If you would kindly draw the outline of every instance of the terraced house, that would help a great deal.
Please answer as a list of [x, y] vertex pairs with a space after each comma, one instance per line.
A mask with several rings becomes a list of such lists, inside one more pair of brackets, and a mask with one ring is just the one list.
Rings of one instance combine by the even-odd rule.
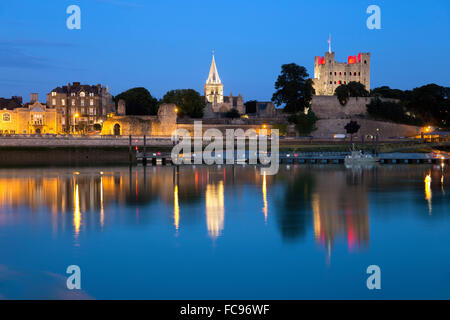
[[62, 113], [62, 127], [65, 132], [78, 132], [82, 131], [87, 132], [99, 129], [102, 126], [96, 126], [96, 124], [101, 125], [106, 119], [108, 114], [115, 111], [115, 105], [107, 87], [103, 87], [101, 84], [93, 85], [83, 85], [78, 82], [73, 82], [71, 85], [70, 82], [67, 86], [57, 87], [47, 94], [47, 105]]

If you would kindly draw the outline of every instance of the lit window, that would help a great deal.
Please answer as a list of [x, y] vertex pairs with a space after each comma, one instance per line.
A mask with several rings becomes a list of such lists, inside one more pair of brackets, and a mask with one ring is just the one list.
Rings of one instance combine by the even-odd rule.
[[80, 92], [80, 97], [85, 97], [85, 92]]
[[61, 103], [64, 107], [65, 105], [65, 99], [61, 99]]
[[73, 98], [72, 102], [72, 106], [75, 106], [75, 100]]
[[90, 99], [90, 105], [93, 106], [94, 104], [94, 100], [92, 99]]
[[84, 106], [84, 99], [81, 99], [80, 104], [81, 102], [81, 106]]
[[56, 96], [56, 92], [52, 92], [51, 94], [52, 96]]
[[56, 104], [56, 99], [52, 99], [52, 105], [55, 106]]

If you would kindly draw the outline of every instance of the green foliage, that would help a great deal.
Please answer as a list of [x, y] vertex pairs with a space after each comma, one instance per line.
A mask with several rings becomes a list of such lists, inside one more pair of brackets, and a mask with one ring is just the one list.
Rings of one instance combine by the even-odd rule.
[[312, 84], [312, 80], [310, 79], [305, 67], [293, 63], [282, 65], [282, 70], [275, 84], [276, 93], [273, 94], [272, 101], [278, 106], [285, 104], [284, 111], [286, 112], [293, 113], [302, 112], [310, 106], [312, 97], [315, 92]]
[[304, 112], [297, 114], [290, 115], [288, 118], [288, 121], [295, 124], [297, 132], [301, 135], [308, 135], [315, 130], [316, 130], [315, 124], [318, 119], [317, 118], [315, 114], [314, 114], [310, 109], [306, 115]]
[[285, 136], [287, 133], [287, 125], [285, 124], [275, 124], [271, 127], [274, 129], [280, 130], [279, 131], [279, 135], [281, 136]]
[[337, 97], [341, 105], [344, 106], [348, 101], [350, 96], [348, 88], [346, 85], [342, 84], [335, 89], [335, 94]]
[[360, 128], [360, 125], [355, 121], [351, 121], [345, 125], [344, 128], [348, 134], [352, 135], [358, 132]]
[[99, 123], [95, 123], [93, 127], [95, 131], [99, 131], [102, 130], [102, 125]]
[[392, 121], [398, 123], [408, 124], [413, 125], [421, 125], [421, 121], [415, 119], [408, 115], [402, 102], [381, 101], [377, 96], [367, 105], [367, 110], [369, 115], [373, 118], [379, 120], [383, 120]]
[[337, 97], [341, 105], [345, 106], [350, 97], [368, 97], [369, 93], [366, 89], [364, 85], [358, 82], [352, 81], [347, 84], [342, 84], [335, 89], [335, 94]]
[[158, 100], [152, 96], [148, 90], [142, 87], [136, 87], [138, 88], [133, 88], [121, 93], [114, 98], [116, 103], [121, 99], [125, 100], [126, 104], [126, 115], [156, 115], [158, 110]]
[[368, 92], [363, 84], [359, 82], [353, 81], [351, 81], [346, 85], [349, 91], [349, 96], [352, 97], [367, 97], [369, 96], [369, 92]]
[[[398, 89], [392, 89], [386, 86], [373, 89], [370, 95], [377, 97], [392, 98], [399, 99], [400, 103], [403, 107], [405, 114], [411, 114], [407, 119], [406, 123], [419, 124], [435, 125], [448, 128], [450, 125], [450, 102], [449, 98], [450, 92], [450, 88], [441, 86], [434, 84], [429, 84], [424, 86], [412, 89], [412, 91], [408, 90], [403, 91]], [[384, 110], [389, 114], [383, 117], [388, 120], [396, 121], [396, 114], [392, 115], [388, 110]], [[376, 116], [380, 117], [381, 110]], [[379, 106], [372, 106], [375, 110], [375, 107], [382, 108]], [[373, 110], [371, 111], [376, 113], [378, 112]]]
[[256, 111], [257, 101], [255, 100], [251, 100], [244, 103], [245, 107], [245, 112], [246, 114], [251, 113], [256, 113], [257, 109]]
[[238, 118], [240, 117], [240, 113], [239, 112], [236, 108], [232, 108], [232, 109], [225, 113], [225, 117], [235, 119], [233, 118]]
[[179, 109], [179, 116], [189, 116], [193, 118], [201, 118], [203, 115], [203, 110], [205, 106], [205, 101], [198, 92], [192, 89], [178, 89], [169, 91], [165, 94], [162, 100], [163, 103], [172, 103], [176, 105]]

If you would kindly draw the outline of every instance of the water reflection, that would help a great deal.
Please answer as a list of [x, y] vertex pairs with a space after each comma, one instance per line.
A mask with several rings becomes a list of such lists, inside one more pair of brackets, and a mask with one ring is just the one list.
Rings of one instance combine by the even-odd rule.
[[[314, 241], [330, 253], [336, 241], [342, 239], [350, 251], [368, 247], [370, 240], [369, 217], [371, 213], [369, 195], [375, 191], [378, 195], [393, 189], [422, 190], [425, 182], [425, 202], [416, 204], [430, 215], [433, 211], [432, 201], [443, 204], [445, 171], [443, 166], [396, 166], [355, 170], [337, 166], [295, 166], [288, 168], [283, 166], [277, 176], [261, 176], [256, 168], [250, 167], [150, 167], [97, 169], [93, 168], [71, 169], [34, 169], [0, 170], [0, 224], [25, 218], [17, 212], [25, 210], [30, 213], [29, 220], [46, 219], [55, 233], [70, 231], [76, 239], [82, 234], [120, 224], [155, 224], [165, 220], [173, 226], [177, 234], [184, 223], [206, 225], [206, 233], [212, 240], [221, 237], [225, 227], [225, 219], [234, 218], [239, 214], [249, 215], [252, 224], [258, 224], [260, 220], [261, 205], [266, 226], [275, 225], [284, 241], [297, 242], [308, 236], [310, 229]], [[439, 197], [433, 193], [433, 188], [440, 190]], [[267, 219], [270, 206], [273, 219]], [[133, 208], [134, 214], [120, 207]], [[45, 216], [32, 214], [44, 210]], [[226, 211], [227, 206], [237, 208], [233, 211]], [[244, 201], [240, 206], [235, 204], [239, 201]]]

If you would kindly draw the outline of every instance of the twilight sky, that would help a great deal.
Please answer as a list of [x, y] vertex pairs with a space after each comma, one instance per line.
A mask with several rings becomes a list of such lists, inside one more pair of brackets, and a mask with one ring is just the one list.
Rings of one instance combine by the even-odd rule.
[[[27, 102], [31, 92], [39, 92], [41, 102], [45, 100], [45, 94], [55, 87], [75, 81], [90, 84], [102, 83], [109, 86], [113, 95], [133, 87], [144, 86], [159, 99], [170, 89], [191, 88], [203, 93], [203, 85], [208, 75], [213, 50], [226, 95], [242, 93], [244, 99], [270, 100], [282, 64], [294, 62], [307, 68], [309, 74], [313, 77], [314, 55], [323, 55], [328, 48], [327, 40], [330, 32], [337, 61], [343, 62], [359, 52], [371, 52], [371, 74], [372, 88], [382, 85], [388, 85], [395, 88], [408, 89], [429, 83], [450, 86], [450, 0], [419, 1], [415, 0], [377, 1], [322, 0], [318, 1], [290, 0], [234, 0], [220, 1], [186, 0], [9, 0], [0, 2], [0, 98], [21, 95]], [[66, 26], [66, 8], [73, 3], [81, 7], [81, 30], [69, 30]], [[367, 7], [376, 3], [381, 9], [381, 30], [370, 30], [366, 27]]]

